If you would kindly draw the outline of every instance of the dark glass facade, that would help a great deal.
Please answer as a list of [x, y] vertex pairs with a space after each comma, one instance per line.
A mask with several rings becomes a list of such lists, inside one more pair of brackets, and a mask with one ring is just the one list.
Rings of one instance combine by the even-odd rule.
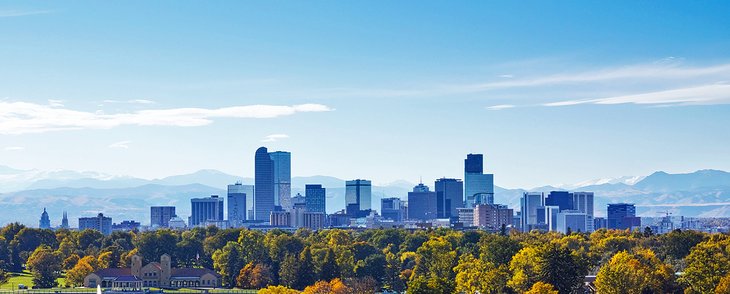
[[266, 147], [260, 147], [255, 154], [255, 181], [254, 204], [254, 219], [261, 221], [269, 221], [271, 211], [273, 211], [275, 203], [274, 180], [274, 164]]

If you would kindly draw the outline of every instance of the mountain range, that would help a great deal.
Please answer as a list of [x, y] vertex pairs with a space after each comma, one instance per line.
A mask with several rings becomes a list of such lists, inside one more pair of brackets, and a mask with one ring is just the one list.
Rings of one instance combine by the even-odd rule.
[[[91, 216], [101, 212], [112, 217], [115, 222], [131, 219], [139, 221], [145, 224], [149, 223], [149, 205], [176, 205], [178, 215], [185, 217], [190, 214], [189, 199], [211, 195], [225, 195], [226, 185], [238, 182], [251, 185], [254, 179], [235, 176], [215, 170], [201, 170], [193, 173], [150, 180], [125, 176], [116, 176], [93, 172], [21, 170], [0, 165], [0, 209], [9, 213], [0, 214], [0, 224], [18, 221], [27, 225], [36, 226], [42, 209], [46, 207], [54, 225], [59, 224], [62, 211], [68, 211], [72, 225], [76, 224], [79, 216]], [[635, 176], [585, 181], [577, 184], [539, 187], [528, 189], [507, 189], [495, 186], [495, 202], [506, 204], [515, 209], [519, 210], [519, 199], [525, 191], [548, 192], [558, 190], [581, 191], [591, 191], [595, 193], [595, 208], [597, 216], [605, 215], [606, 204], [620, 202], [636, 203], [637, 213], [643, 216], [659, 216], [667, 211], [677, 215], [697, 217], [730, 217], [730, 173], [717, 170], [701, 170], [692, 173], [674, 174], [659, 171], [647, 176]], [[327, 190], [327, 211], [331, 213], [344, 207], [344, 180], [328, 176], [292, 177], [292, 194], [303, 193], [304, 184], [322, 184]], [[389, 184], [373, 186], [373, 208], [378, 209], [382, 197], [399, 197], [405, 199], [415, 183], [400, 180]]]

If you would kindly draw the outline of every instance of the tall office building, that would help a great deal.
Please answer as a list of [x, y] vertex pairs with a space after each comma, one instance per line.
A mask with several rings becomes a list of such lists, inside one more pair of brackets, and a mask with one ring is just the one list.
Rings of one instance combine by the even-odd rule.
[[557, 206], [561, 210], [569, 210], [573, 209], [573, 203], [572, 194], [566, 191], [551, 191], [545, 199], [545, 206]]
[[596, 229], [594, 221], [594, 192], [572, 192], [572, 202], [573, 210], [587, 214], [586, 215], [586, 228], [584, 232], [592, 232]]
[[408, 219], [413, 220], [427, 221], [439, 218], [438, 217], [437, 210], [437, 193], [429, 190], [428, 186], [426, 186], [421, 183], [414, 187], [412, 192], [408, 192], [408, 206], [407, 211], [408, 215]]
[[546, 206], [538, 207], [537, 210], [537, 225], [541, 225], [537, 228], [544, 229], [550, 231], [558, 231], [557, 224], [557, 220], [558, 214], [562, 210], [560, 210], [559, 206], [552, 206], [546, 204]]
[[273, 163], [274, 197], [274, 206], [281, 206], [283, 210], [289, 210], [292, 208], [291, 193], [291, 152], [277, 151], [275, 152], [270, 152], [269, 155]]
[[274, 163], [270, 156], [266, 147], [260, 147], [255, 154], [255, 175], [254, 208], [254, 219], [260, 221], [269, 221], [271, 212], [274, 210], [275, 203], [274, 174]]
[[224, 200], [216, 195], [211, 195], [210, 197], [202, 198], [195, 198], [191, 199], [191, 211], [192, 211], [189, 223], [191, 227], [200, 225], [209, 222], [219, 222], [224, 220]]
[[152, 206], [150, 209], [150, 213], [151, 217], [150, 224], [151, 227], [162, 227], [164, 228], [169, 227], [169, 220], [176, 216], [176, 208], [173, 206]]
[[494, 183], [493, 174], [483, 174], [483, 154], [468, 154], [465, 160], [464, 194], [463, 198], [466, 207], [473, 207], [477, 204], [494, 204]]
[[244, 187], [241, 182], [236, 182], [238, 183], [232, 185], [228, 185], [227, 190], [227, 210], [228, 216], [229, 226], [236, 227], [241, 226], [246, 219], [246, 205], [248, 196]]
[[594, 192], [572, 192], [572, 209], [581, 212], [585, 213], [593, 219], [594, 213]]
[[458, 179], [443, 178], [435, 180], [435, 191], [437, 194], [437, 218], [452, 218], [455, 222], [458, 218], [458, 214], [457, 209], [463, 207], [463, 203], [462, 199], [463, 195], [463, 182]]
[[636, 217], [636, 212], [634, 204], [622, 203], [615, 204], [608, 204], [607, 213], [607, 227], [610, 229], [630, 229], [637, 226], [640, 226], [641, 224], [640, 218]]
[[240, 186], [242, 186], [242, 190], [246, 195], [246, 220], [253, 220], [254, 218], [254, 203], [255, 189], [254, 185], [246, 185], [244, 184]]
[[404, 220], [405, 210], [405, 206], [403, 202], [400, 198], [396, 197], [389, 198], [381, 198], [381, 215], [384, 219], [388, 219], [392, 220], [396, 222], [400, 222]]
[[538, 214], [537, 212], [539, 207], [544, 207], [544, 194], [542, 193], [525, 192], [521, 200], [521, 214], [522, 218], [521, 227], [524, 232], [528, 232], [533, 229], [533, 227], [539, 223], [538, 218]]
[[371, 181], [367, 180], [357, 179], [356, 180], [346, 181], [346, 192], [345, 196], [346, 200], [346, 211], [349, 217], [363, 217], [367, 215], [372, 208], [371, 203]]
[[564, 234], [568, 233], [568, 231], [575, 232], [593, 232], [593, 219], [588, 217], [586, 213], [573, 210], [567, 210], [565, 211], [561, 211], [557, 216], [557, 231], [558, 231]]
[[39, 223], [39, 228], [42, 229], [49, 229], [51, 228], [50, 219], [48, 214], [46, 210], [46, 208], [45, 207], [41, 215], [41, 217]]
[[68, 218], [67, 213], [65, 210], [63, 213], [63, 217], [62, 219], [60, 228], [63, 229], [68, 229], [70, 228]]
[[95, 217], [83, 217], [79, 218], [79, 230], [82, 231], [87, 229], [96, 230], [100, 232], [104, 235], [110, 235], [112, 231], [112, 219], [109, 217], [105, 217], [101, 212]]
[[309, 184], [305, 186], [305, 202], [307, 211], [312, 212], [317, 212], [326, 213], [326, 189], [319, 185]]

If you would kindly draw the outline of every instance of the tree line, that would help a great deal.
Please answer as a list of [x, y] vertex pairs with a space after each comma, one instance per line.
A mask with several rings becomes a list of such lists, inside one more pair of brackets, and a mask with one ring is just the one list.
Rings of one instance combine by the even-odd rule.
[[[596, 275], [595, 286], [599, 293], [730, 293], [730, 235], [677, 230], [664, 235], [653, 235], [651, 231], [601, 230], [591, 233], [522, 232], [504, 230], [498, 233], [444, 229], [418, 230], [394, 229], [374, 229], [361, 231], [334, 229], [315, 231], [301, 229], [293, 233], [275, 230], [266, 233], [244, 229], [193, 228], [187, 231], [159, 230], [147, 232], [114, 232], [106, 237], [97, 231], [43, 230], [12, 223], [0, 229], [0, 282], [10, 273], [30, 269], [37, 287], [81, 286], [86, 275], [99, 269], [130, 266], [132, 255], [141, 255], [145, 263], [158, 260], [162, 254], [169, 254], [175, 267], [203, 267], [213, 269], [222, 276], [223, 286], [228, 288], [263, 289], [261, 293], [368, 293], [384, 289], [414, 293], [574, 293], [583, 287], [586, 275]], [[65, 274], [67, 285], [56, 285], [56, 278]]]

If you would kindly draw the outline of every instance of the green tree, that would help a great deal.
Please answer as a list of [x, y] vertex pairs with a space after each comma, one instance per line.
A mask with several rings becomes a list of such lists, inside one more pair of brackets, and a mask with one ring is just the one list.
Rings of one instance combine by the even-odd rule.
[[299, 268], [299, 264], [298, 260], [294, 254], [287, 254], [281, 263], [279, 274], [279, 284], [289, 287], [293, 287], [297, 284], [298, 280]]
[[294, 288], [303, 290], [306, 286], [313, 285], [317, 280], [317, 274], [313, 262], [310, 248], [306, 247], [300, 254], [299, 258], [298, 271], [299, 271]]
[[319, 279], [325, 281], [331, 280], [340, 276], [340, 270], [336, 260], [335, 251], [330, 248], [328, 248], [322, 265], [320, 271], [320, 275]]
[[507, 284], [517, 292], [526, 292], [538, 281], [554, 285], [556, 289], [562, 293], [570, 293], [579, 287], [588, 271], [587, 266], [581, 258], [575, 255], [568, 249], [552, 243], [548, 243], [538, 247], [526, 247], [519, 251], [512, 259], [510, 266], [513, 276]]
[[60, 276], [61, 266], [61, 259], [58, 253], [46, 245], [42, 245], [35, 249], [28, 259], [27, 266], [33, 274], [33, 282], [36, 287], [45, 288], [51, 288], [57, 285], [56, 279]]
[[679, 278], [680, 282], [686, 286], [685, 293], [710, 293], [715, 290], [721, 279], [730, 273], [730, 247], [730, 239], [726, 236], [714, 235], [711, 239], [700, 243], [693, 248], [690, 253], [685, 259], [687, 265], [681, 277]]
[[236, 279], [240, 271], [243, 267], [242, 259], [241, 258], [242, 254], [240, 246], [238, 243], [231, 241], [222, 248], [214, 252], [212, 257], [215, 270], [222, 276], [223, 285], [229, 287], [234, 287], [236, 284]]

